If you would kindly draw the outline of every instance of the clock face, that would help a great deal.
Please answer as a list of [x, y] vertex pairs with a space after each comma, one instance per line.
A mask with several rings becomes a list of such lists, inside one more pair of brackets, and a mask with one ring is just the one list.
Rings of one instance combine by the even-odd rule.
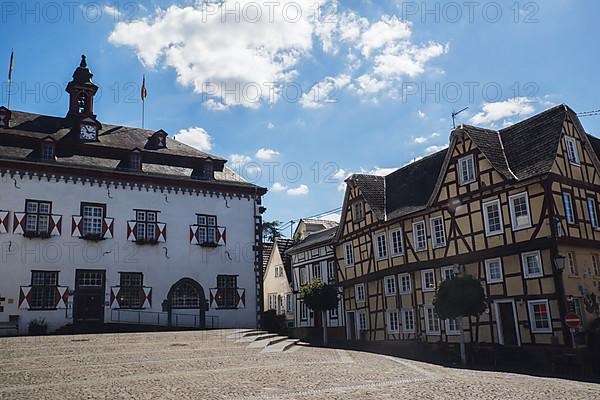
[[80, 131], [80, 138], [84, 140], [96, 140], [97, 136], [97, 128], [95, 125], [81, 124]]

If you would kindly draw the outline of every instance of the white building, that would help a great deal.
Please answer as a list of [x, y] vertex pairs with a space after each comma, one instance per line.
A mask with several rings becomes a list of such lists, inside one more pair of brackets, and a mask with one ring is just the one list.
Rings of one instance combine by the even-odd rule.
[[290, 239], [278, 238], [272, 243], [264, 243], [263, 250], [264, 269], [263, 276], [264, 311], [274, 310], [277, 315], [284, 315], [288, 325], [293, 325], [294, 317], [294, 304], [292, 296], [291, 277], [291, 258], [284, 254], [293, 243]]
[[118, 323], [205, 327], [256, 327], [260, 308], [261, 284], [261, 197], [267, 191], [245, 182], [225, 166], [226, 160], [202, 152], [169, 138], [162, 129], [156, 132], [101, 123], [93, 113], [94, 96], [98, 88], [91, 80], [92, 76], [84, 56], [67, 87], [71, 102], [66, 117], [55, 117], [0, 109], [0, 322], [16, 321], [20, 333], [27, 333], [29, 321], [43, 317], [52, 331], [68, 324], [83, 325]]

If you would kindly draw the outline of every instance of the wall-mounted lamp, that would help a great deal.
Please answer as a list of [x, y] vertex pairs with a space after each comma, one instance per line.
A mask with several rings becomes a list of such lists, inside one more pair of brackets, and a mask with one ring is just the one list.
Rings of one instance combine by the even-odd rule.
[[564, 271], [565, 267], [565, 261], [566, 257], [559, 254], [554, 258], [554, 260], [555, 266], [558, 272], [562, 273]]

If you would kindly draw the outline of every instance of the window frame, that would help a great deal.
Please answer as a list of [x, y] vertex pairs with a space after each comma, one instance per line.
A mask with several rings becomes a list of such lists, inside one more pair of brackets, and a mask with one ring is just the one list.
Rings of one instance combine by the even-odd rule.
[[[403, 256], [404, 252], [403, 236], [403, 232], [402, 228], [397, 228], [389, 232], [390, 240], [390, 253], [391, 257]], [[397, 243], [394, 239], [394, 235], [396, 235], [398, 240]], [[395, 244], [398, 244], [399, 250], [396, 248]]]
[[[577, 166], [581, 166], [581, 159], [579, 153], [579, 151], [577, 145], [577, 141], [575, 138], [565, 135], [565, 143], [567, 155], [567, 158], [570, 164]], [[571, 157], [571, 148], [573, 151], [573, 160]], [[572, 147], [569, 146], [572, 145]]]
[[[143, 289], [143, 273], [139, 272], [119, 272], [119, 309], [143, 309], [143, 303], [140, 296]], [[131, 278], [135, 276], [139, 278], [139, 283], [133, 284]], [[128, 283], [126, 278], [130, 278]], [[130, 300], [135, 299], [135, 302]]]
[[[421, 272], [421, 290], [424, 292], [431, 292], [436, 290], [437, 286], [435, 274], [435, 270], [433, 269], [427, 269], [419, 271]], [[433, 275], [433, 287], [427, 287], [426, 281], [427, 281], [426, 277], [429, 272]]]
[[[430, 220], [431, 239], [433, 249], [446, 247], [447, 244], [446, 239], [445, 226], [445, 222], [444, 217], [440, 215], [432, 218]], [[443, 241], [438, 243], [437, 239], [437, 234], [434, 223], [441, 220], [441, 229], [442, 237]]]
[[[495, 258], [487, 259], [484, 261], [485, 267], [486, 281], [488, 284], [492, 284], [503, 283], [504, 281], [504, 273], [503, 269], [502, 258], [501, 257], [497, 257]], [[500, 274], [500, 278], [498, 278], [492, 279], [491, 275], [491, 264], [495, 262], [499, 262], [498, 263]]]
[[[52, 201], [29, 199], [25, 199], [25, 227], [24, 231], [26, 234], [38, 236], [43, 235], [50, 235], [50, 220], [52, 216], [52, 209], [53, 205]], [[30, 216], [35, 217], [35, 230], [29, 230], [29, 220]], [[40, 217], [46, 217], [46, 223], [45, 230], [40, 230]], [[40, 205], [48, 205], [48, 213], [44, 213], [40, 212]], [[29, 212], [29, 204], [36, 204], [36, 212]]]
[[[233, 309], [237, 308], [237, 300], [239, 285], [239, 276], [231, 274], [217, 274], [216, 279], [217, 284], [216, 286], [217, 290], [222, 297], [217, 296], [215, 300], [218, 309]], [[229, 280], [232, 280], [234, 286], [230, 285]], [[220, 285], [224, 282], [222, 281], [225, 280], [226, 285]], [[222, 292], [225, 291], [225, 294]]]
[[[415, 252], [418, 252], [427, 251], [428, 248], [427, 239], [426, 225], [425, 220], [421, 220], [421, 221], [414, 222], [412, 225], [413, 231], [413, 239]], [[423, 230], [423, 246], [416, 246], [419, 244], [418, 239], [418, 233], [417, 226], [422, 226]]]
[[[531, 279], [540, 278], [544, 276], [544, 272], [542, 255], [540, 250], [531, 251], [522, 253], [521, 252], [522, 271], [525, 279]], [[531, 255], [537, 255], [539, 264], [540, 271], [536, 273], [530, 273], [527, 262], [527, 257]]]
[[[387, 310], [386, 313], [386, 330], [388, 334], [400, 334], [401, 317], [398, 311], [399, 310]], [[395, 328], [392, 320], [393, 320], [392, 315], [395, 315]]]
[[[354, 288], [355, 292], [355, 303], [360, 304], [358, 303], [362, 304], [366, 303], [366, 287], [364, 283], [358, 283], [360, 284], [355, 284]], [[361, 293], [361, 288], [362, 290], [362, 299], [360, 299], [359, 293]]]
[[[457, 336], [461, 334], [459, 326], [458, 320], [459, 319], [456, 318], [452, 319], [445, 319], [444, 322], [445, 332], [447, 336]], [[452, 329], [450, 325], [451, 325], [452, 320], [456, 326], [456, 329]]]
[[338, 282], [337, 281], [337, 270], [335, 260], [328, 260], [327, 263], [327, 281], [329, 284]]
[[594, 229], [598, 230], [600, 229], [600, 225], [598, 209], [597, 203], [595, 198], [591, 197], [588, 197], [587, 200], [588, 212], [590, 216], [590, 222], [592, 226]]
[[[529, 316], [530, 327], [531, 333], [553, 333], [552, 319], [549, 301], [548, 299], [540, 299], [538, 300], [529, 300], [527, 303], [527, 308]], [[546, 307], [546, 314], [548, 325], [548, 327], [537, 327], [535, 316], [534, 308], [533, 307], [539, 304], [544, 304]]]
[[[441, 322], [439, 316], [435, 313], [435, 309], [433, 305], [423, 304], [425, 323], [425, 334], [428, 336], [439, 336], [441, 333]], [[435, 325], [431, 326], [430, 327], [429, 312], [433, 318], [431, 322]], [[435, 328], [436, 324], [438, 329], [430, 329]], [[437, 324], [436, 323], [437, 320]]]
[[[441, 280], [442, 282], [446, 280], [450, 279], [459, 274], [455, 271], [456, 267], [455, 265], [451, 265], [449, 266], [445, 266], [440, 269], [441, 276]], [[445, 275], [447, 271], [450, 271], [451, 273], [449, 277]]]
[[358, 223], [363, 221], [365, 218], [364, 200], [355, 200], [352, 204], [352, 220], [354, 223]]
[[143, 166], [142, 155], [140, 151], [135, 150], [130, 153], [129, 160], [129, 166], [130, 170], [135, 171], [141, 171]]
[[577, 224], [577, 217], [576, 210], [573, 204], [573, 196], [571, 192], [567, 191], [563, 191], [562, 194], [563, 206], [565, 214], [565, 219], [568, 225], [573, 225]]
[[[531, 212], [529, 203], [528, 192], [526, 191], [521, 193], [515, 194], [508, 197], [509, 201], [509, 205], [511, 221], [511, 224], [513, 231], [516, 231], [529, 228], [532, 226], [531, 217]], [[527, 220], [528, 218], [527, 224], [521, 225], [517, 225], [517, 218], [515, 212], [515, 208], [514, 201], [524, 197], [525, 199], [525, 204], [527, 211]]]
[[[159, 211], [154, 210], [138, 209], [134, 209], [135, 214], [136, 232], [136, 241], [145, 242], [156, 242], [158, 239], [158, 217]], [[149, 226], [153, 226], [154, 230], [154, 234], [152, 236], [148, 235], [149, 230]], [[140, 226], [143, 226], [143, 232], [142, 236], [140, 236]], [[148, 216], [152, 215], [154, 219], [149, 221]], [[140, 217], [140, 214], [144, 216], [142, 220]]]
[[[358, 311], [357, 314], [357, 330], [360, 332], [368, 331], [368, 319], [366, 311]], [[362, 326], [363, 319], [364, 321], [364, 327]]]
[[592, 254], [591, 258], [592, 260], [592, 268], [594, 275], [595, 276], [600, 277], [600, 256], [597, 254]]
[[[465, 156], [458, 159], [458, 177], [459, 185], [462, 186], [470, 184], [476, 181], [476, 175], [474, 155], [470, 154]], [[463, 162], [466, 162], [467, 167], [468, 166], [470, 161], [472, 176], [467, 178], [465, 181], [464, 174], [464, 167]], [[468, 167], [467, 172], [469, 172]]]
[[381, 232], [374, 235], [375, 236], [375, 240], [376, 260], [379, 261], [384, 260], [388, 258], [388, 253], [386, 236], [387, 236], [385, 232]]
[[[402, 329], [403, 333], [408, 333], [406, 334], [415, 333], [416, 331], [416, 327], [417, 321], [415, 316], [415, 312], [414, 308], [402, 308], [401, 311], [402, 325]], [[412, 316], [411, 324], [412, 322], [412, 328], [410, 329], [407, 328], [407, 322], [406, 313], [410, 313]]]
[[[397, 291], [396, 279], [395, 275], [384, 276], [384, 295], [388, 297], [396, 295]], [[389, 282], [392, 282], [392, 287], [390, 288]]]
[[[41, 160], [46, 161], [55, 161], [55, 157], [56, 147], [55, 143], [51, 140], [46, 140], [41, 142], [40, 157]], [[49, 150], [49, 152], [46, 151]]]
[[[490, 200], [482, 203], [482, 209], [484, 220], [484, 225], [486, 237], [489, 237], [504, 234], [504, 224], [502, 212], [502, 205], [499, 199], [493, 199], [495, 200]], [[499, 218], [499, 226], [500, 224], [499, 230], [495, 231], [490, 231], [490, 224], [488, 210], [488, 206], [497, 206]]]
[[344, 263], [346, 268], [351, 267], [355, 265], [355, 259], [353, 242], [349, 241], [344, 243]]
[[565, 263], [566, 261], [566, 266], [565, 266], [567, 270], [569, 275], [574, 276], [579, 276], [577, 265], [575, 252], [571, 251], [566, 252], [566, 256]]
[[[82, 218], [82, 231], [81, 233], [83, 237], [92, 236], [102, 236], [102, 226], [107, 213], [107, 205], [102, 203], [85, 202], [81, 202], [80, 207], [80, 214]], [[100, 217], [100, 228], [99, 232], [86, 232], [86, 218], [91, 218], [94, 220]], [[88, 216], [86, 217], [84, 212], [86, 208], [97, 209], [101, 209], [102, 213], [101, 217], [93, 216]], [[93, 220], [92, 225], [93, 227]]]
[[[410, 273], [403, 273], [398, 275], [398, 289], [400, 294], [410, 294], [412, 291], [412, 281]], [[403, 282], [403, 278], [407, 278], [408, 286], [408, 290], [405, 291], [404, 288]]]
[[[41, 311], [56, 310], [55, 297], [56, 288], [59, 286], [59, 271], [33, 270], [32, 269], [30, 277], [30, 294], [29, 309], [32, 310]], [[38, 283], [41, 280], [35, 280], [34, 277], [37, 274], [43, 274], [42, 284]], [[42, 301], [40, 305], [36, 304], [39, 297]], [[48, 277], [54, 278], [48, 281]], [[35, 292], [41, 292], [40, 296]]]
[[320, 262], [316, 262], [318, 263], [314, 263], [311, 265], [311, 269], [312, 279], [318, 278], [321, 282], [323, 282], [322, 277], [322, 270]]

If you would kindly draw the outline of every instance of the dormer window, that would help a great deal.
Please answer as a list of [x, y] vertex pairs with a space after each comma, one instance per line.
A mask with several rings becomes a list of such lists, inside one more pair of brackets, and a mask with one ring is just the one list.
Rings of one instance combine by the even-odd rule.
[[142, 169], [142, 159], [141, 154], [137, 151], [135, 151], [131, 153], [130, 160], [130, 169], [138, 171]]
[[159, 130], [154, 133], [149, 139], [148, 144], [151, 148], [157, 149], [166, 148], [166, 138], [167, 134], [164, 130]]
[[77, 109], [79, 114], [83, 114], [86, 112], [87, 106], [87, 94], [84, 92], [80, 92], [78, 96], [77, 103]]
[[203, 174], [202, 172], [203, 179], [213, 179], [214, 174], [213, 165], [211, 161], [208, 160], [203, 163]]
[[55, 160], [55, 146], [53, 142], [49, 141], [43, 141], [41, 145], [41, 159], [47, 161], [51, 161]]

